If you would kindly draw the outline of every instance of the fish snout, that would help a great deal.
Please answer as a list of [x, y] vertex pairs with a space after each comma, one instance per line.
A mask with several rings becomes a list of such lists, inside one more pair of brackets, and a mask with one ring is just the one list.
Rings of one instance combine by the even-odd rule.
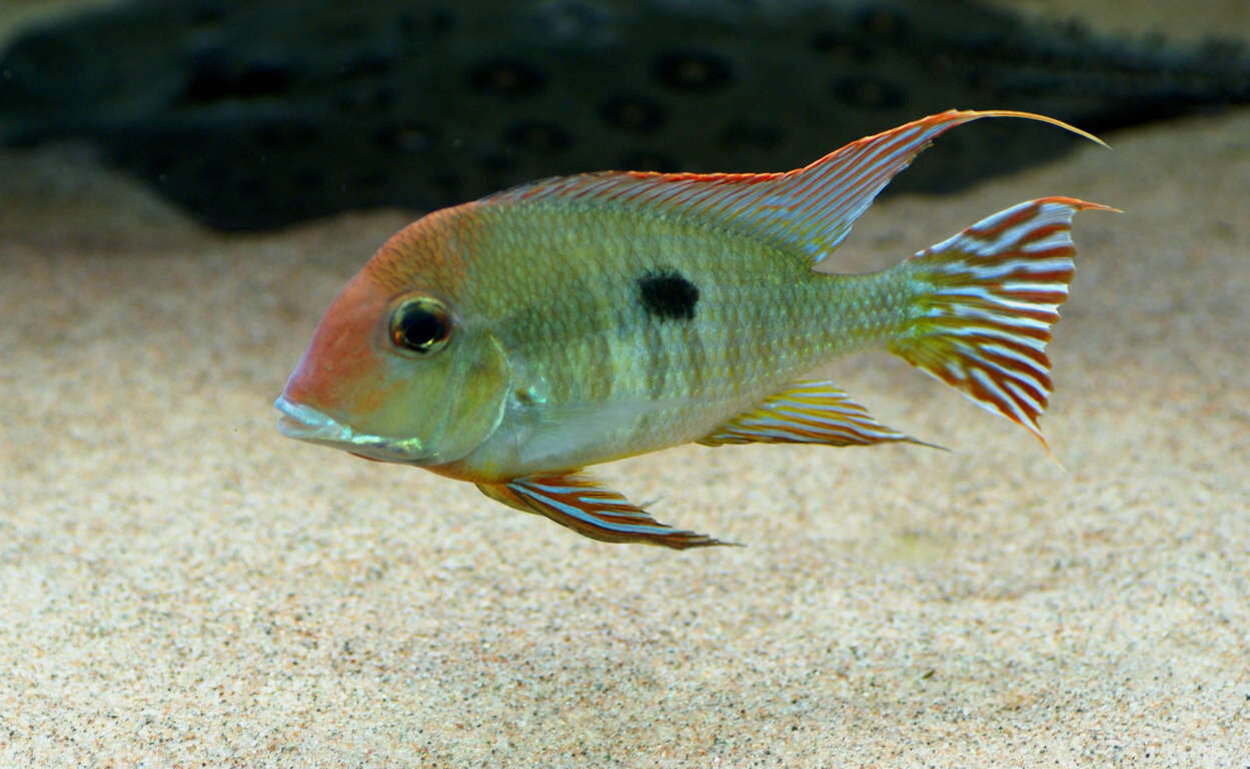
[[291, 400], [284, 394], [275, 401], [274, 405], [280, 413], [277, 425], [278, 431], [286, 437], [341, 449], [366, 459], [413, 464], [425, 464], [431, 459], [418, 438], [408, 438], [398, 439], [361, 433], [315, 408]]
[[327, 415], [309, 406], [289, 400], [284, 394], [275, 401], [274, 406], [280, 413], [277, 427], [280, 433], [286, 437], [300, 440], [341, 442], [350, 435], [350, 429]]

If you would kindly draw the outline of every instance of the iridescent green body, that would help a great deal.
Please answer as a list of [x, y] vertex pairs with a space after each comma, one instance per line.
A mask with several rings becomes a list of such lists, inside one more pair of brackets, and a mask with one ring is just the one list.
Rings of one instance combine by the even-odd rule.
[[[866, 275], [832, 275], [813, 271], [811, 258], [780, 242], [677, 215], [644, 215], [616, 203], [545, 200], [467, 204], [421, 220], [397, 238], [429, 254], [428, 260], [401, 247], [405, 283], [420, 274], [432, 290], [456, 295], [465, 321], [490, 327], [506, 352], [512, 371], [512, 393], [499, 430], [476, 451], [445, 470], [454, 475], [501, 477], [582, 466], [697, 440], [734, 414], [754, 406], [786, 384], [837, 355], [886, 343], [908, 322], [914, 293], [905, 271], [894, 269]], [[690, 317], [668, 317], [649, 310], [639, 293], [648, 275], [677, 273], [698, 292]], [[379, 269], [377, 280], [395, 275]]]

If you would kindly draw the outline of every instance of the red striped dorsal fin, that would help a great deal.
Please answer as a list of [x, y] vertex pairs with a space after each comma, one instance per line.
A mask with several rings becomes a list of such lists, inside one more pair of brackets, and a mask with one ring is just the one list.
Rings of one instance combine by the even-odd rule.
[[736, 415], [697, 442], [709, 446], [751, 443], [815, 443], [836, 446], [867, 445], [891, 442], [905, 442], [941, 448], [918, 440], [878, 423], [865, 408], [853, 400], [843, 391], [827, 381], [800, 381], [768, 398], [756, 408]]
[[737, 174], [727, 173], [700, 174], [692, 173], [605, 172], [553, 178], [507, 190], [488, 197], [484, 202], [498, 203], [550, 199], [616, 204], [660, 209], [728, 224], [799, 249], [817, 264], [841, 243], [854, 223], [888, 182], [939, 135], [958, 125], [985, 117], [1020, 117], [1053, 124], [1101, 144], [1098, 138], [1056, 119], [1031, 113], [1005, 110], [981, 111], [947, 110], [850, 143], [807, 166], [784, 173]]

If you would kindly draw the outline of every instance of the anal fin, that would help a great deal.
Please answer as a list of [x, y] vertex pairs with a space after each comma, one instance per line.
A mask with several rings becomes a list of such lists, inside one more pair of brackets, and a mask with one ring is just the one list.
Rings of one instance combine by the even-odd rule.
[[768, 398], [756, 408], [736, 415], [696, 442], [710, 446], [751, 443], [816, 443], [834, 446], [868, 445], [890, 442], [907, 442], [937, 448], [941, 447], [918, 440], [880, 424], [861, 406], [840, 389], [826, 381], [800, 381]]
[[542, 515], [589, 538], [607, 542], [636, 542], [678, 549], [707, 546], [733, 544], [719, 541], [703, 534], [677, 529], [657, 521], [642, 509], [632, 504], [617, 492], [603, 487], [594, 479], [583, 475], [568, 474], [544, 476], [528, 476], [497, 484], [478, 484], [478, 488], [488, 497], [519, 510]]

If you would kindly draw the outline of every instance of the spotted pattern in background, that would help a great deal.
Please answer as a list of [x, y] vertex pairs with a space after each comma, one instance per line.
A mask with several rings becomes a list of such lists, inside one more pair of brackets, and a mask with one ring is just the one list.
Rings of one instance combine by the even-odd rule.
[[[25, 33], [0, 58], [0, 141], [21, 145], [68, 136], [97, 141], [111, 163], [137, 176], [211, 226], [229, 229], [270, 228], [351, 208], [388, 205], [427, 209], [470, 199], [515, 183], [556, 174], [598, 169], [773, 171], [799, 166], [846, 142], [948, 107], [1039, 110], [1096, 132], [1250, 99], [1250, 57], [1238, 44], [1214, 42], [1194, 50], [1097, 38], [1072, 25], [1027, 26], [1011, 15], [962, 0], [768, 0], [733, 4], [715, 0], [505, 0], [353, 4], [324, 0], [190, 0], [184, 3], [142, 0]], [[960, 189], [978, 178], [1053, 157], [1076, 144], [1071, 136], [1042, 127], [1007, 121], [970, 127], [935, 150], [890, 188], [942, 192]]]

